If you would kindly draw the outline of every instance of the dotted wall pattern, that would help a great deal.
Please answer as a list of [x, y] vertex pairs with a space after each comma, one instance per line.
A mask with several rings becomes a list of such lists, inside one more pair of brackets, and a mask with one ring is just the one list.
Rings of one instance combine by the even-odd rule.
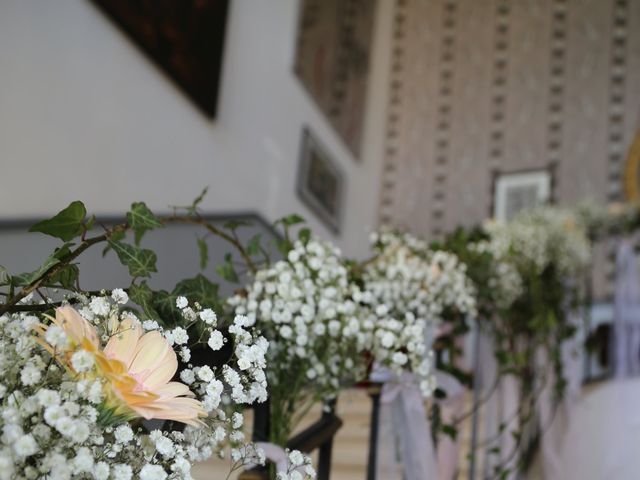
[[609, 184], [607, 193], [609, 201], [623, 201], [623, 172], [627, 146], [624, 141], [625, 99], [625, 79], [627, 56], [627, 34], [628, 0], [613, 0], [610, 48], [609, 106], [608, 151]]
[[[567, 7], [567, 0], [554, 0], [551, 6], [550, 35], [549, 78], [547, 132], [547, 158], [549, 165], [554, 166], [562, 160], [563, 132], [566, 66], [567, 55], [566, 51], [568, 30]], [[556, 202], [558, 189], [560, 188], [558, 175], [552, 175], [553, 188], [551, 190], [552, 202]]]
[[397, 0], [395, 4], [392, 34], [392, 58], [389, 91], [389, 102], [387, 110], [383, 170], [381, 192], [381, 202], [379, 212], [379, 225], [388, 226], [392, 225], [395, 176], [397, 168], [397, 157], [400, 139], [399, 130], [399, 121], [402, 105], [403, 42], [406, 17], [407, 0]]
[[[494, 173], [552, 168], [552, 199], [560, 205], [573, 205], [588, 197], [602, 203], [621, 199], [625, 156], [640, 126], [640, 0], [395, 0], [390, 90], [385, 137], [385, 154], [379, 222], [410, 230], [429, 239], [452, 230], [458, 225], [469, 226], [482, 222], [491, 211]], [[595, 294], [601, 299], [606, 288], [607, 251], [597, 253]]]
[[497, 170], [501, 168], [504, 155], [507, 91], [509, 43], [509, 20], [511, 7], [509, 0], [497, 0], [495, 7], [494, 41], [493, 48], [492, 83], [490, 98], [490, 110], [491, 114], [489, 120], [489, 166], [491, 170]]
[[433, 173], [434, 179], [433, 192], [431, 202], [431, 233], [435, 238], [443, 234], [447, 184], [448, 162], [450, 155], [450, 139], [453, 110], [455, 62], [455, 56], [457, 0], [445, 0], [442, 5], [438, 89], [436, 118]]

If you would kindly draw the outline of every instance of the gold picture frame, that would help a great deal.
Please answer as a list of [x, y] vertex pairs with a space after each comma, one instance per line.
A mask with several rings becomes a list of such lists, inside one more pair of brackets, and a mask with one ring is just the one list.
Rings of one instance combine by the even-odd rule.
[[632, 144], [629, 151], [626, 162], [624, 181], [625, 192], [627, 200], [636, 203], [640, 203], [640, 131], [638, 131]]

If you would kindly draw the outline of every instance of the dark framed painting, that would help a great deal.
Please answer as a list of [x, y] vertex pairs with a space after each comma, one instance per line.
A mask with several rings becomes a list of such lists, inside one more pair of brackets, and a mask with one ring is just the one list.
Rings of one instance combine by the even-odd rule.
[[496, 172], [494, 176], [493, 191], [493, 200], [492, 215], [494, 219], [501, 221], [509, 221], [519, 212], [539, 205], [549, 203], [552, 196], [552, 168], [525, 170], [505, 173]]
[[217, 108], [227, 15], [229, 0], [89, 0], [96, 5], [152, 59], [188, 96], [207, 117], [215, 118]]
[[302, 84], [338, 134], [355, 157], [359, 157], [362, 138], [369, 71], [370, 55], [376, 5], [376, 0], [301, 0], [294, 71]]
[[302, 134], [297, 185], [297, 192], [303, 202], [335, 233], [339, 233], [340, 229], [343, 206], [344, 186], [344, 174], [325, 148], [319, 142], [308, 128], [304, 128]]

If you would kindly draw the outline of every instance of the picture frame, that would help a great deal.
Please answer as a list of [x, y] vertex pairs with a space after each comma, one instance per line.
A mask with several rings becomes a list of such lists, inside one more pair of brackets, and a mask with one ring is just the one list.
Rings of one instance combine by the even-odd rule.
[[494, 174], [493, 188], [492, 215], [495, 220], [506, 222], [510, 220], [520, 211], [550, 202], [552, 197], [552, 168], [544, 168], [546, 169], [524, 170], [506, 173], [498, 172]]
[[176, 86], [185, 93], [197, 108], [208, 118], [214, 119], [217, 111], [229, 0], [158, 0], [151, 2], [144, 2], [124, 0], [88, 0], [103, 13], [166, 74], [171, 78]]
[[357, 161], [360, 159], [366, 109], [376, 11], [378, 0], [300, 0], [296, 45], [293, 69], [296, 76], [314, 104], [323, 114]]
[[332, 231], [336, 234], [340, 232], [343, 207], [345, 182], [344, 173], [325, 147], [318, 140], [308, 127], [302, 129], [299, 164], [296, 189], [299, 197], [308, 208]]

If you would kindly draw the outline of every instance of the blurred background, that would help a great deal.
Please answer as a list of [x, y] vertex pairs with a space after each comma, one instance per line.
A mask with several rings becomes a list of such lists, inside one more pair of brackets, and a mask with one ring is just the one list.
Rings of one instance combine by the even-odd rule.
[[[214, 219], [240, 214], [256, 219], [258, 230], [285, 214], [300, 212], [320, 235], [338, 243], [347, 255], [361, 258], [367, 253], [369, 232], [382, 224], [400, 227], [433, 240], [461, 225], [472, 226], [490, 217], [508, 219], [521, 209], [543, 202], [572, 206], [586, 200], [600, 204], [638, 200], [640, 151], [640, 0], [56, 0], [0, 0], [0, 244], [9, 254], [8, 266], [20, 271], [31, 268], [20, 231], [35, 220], [50, 216], [73, 200], [82, 199], [91, 213], [115, 220], [133, 201], [144, 200], [156, 213], [170, 212], [170, 204], [188, 205], [206, 185], [210, 189], [201, 206]], [[598, 245], [593, 281], [592, 332], [612, 321], [612, 245]], [[606, 364], [594, 357], [587, 376], [605, 375]], [[29, 244], [32, 252], [49, 250], [37, 240]], [[157, 248], [171, 252], [171, 240]], [[366, 444], [366, 431], [355, 434]]]
[[640, 126], [640, 3], [636, 0], [269, 0], [207, 0], [173, 1], [61, 0], [54, 2], [6, 0], [0, 1], [0, 219], [42, 218], [80, 197], [91, 210], [108, 216], [125, 210], [133, 200], [143, 199], [157, 211], [167, 210], [167, 203], [188, 203], [205, 186], [211, 186], [203, 207], [214, 213], [254, 211], [269, 221], [296, 210], [353, 256], [364, 252], [367, 231], [382, 223], [408, 227], [421, 235], [436, 236], [460, 224], [475, 224], [508, 205], [513, 211], [535, 191], [559, 204], [573, 204], [589, 196], [600, 203], [624, 199], [625, 160]]

